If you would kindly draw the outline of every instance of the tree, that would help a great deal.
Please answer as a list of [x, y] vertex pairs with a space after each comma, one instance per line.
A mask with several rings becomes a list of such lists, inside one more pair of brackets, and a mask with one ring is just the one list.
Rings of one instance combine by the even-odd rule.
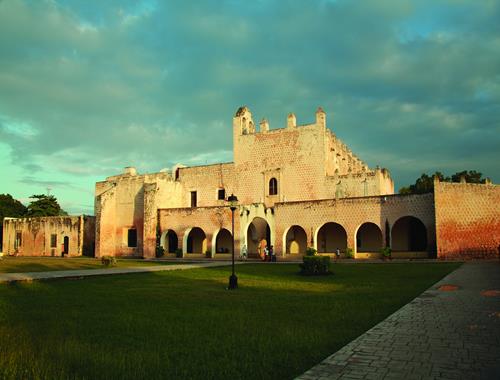
[[440, 182], [460, 182], [461, 177], [465, 177], [466, 182], [471, 183], [485, 183], [486, 179], [482, 177], [482, 173], [478, 172], [474, 170], [470, 171], [465, 170], [454, 174], [450, 177], [445, 177], [442, 173], [437, 171], [432, 175], [428, 175], [424, 173], [416, 180], [415, 184], [406, 187], [402, 187], [399, 191], [400, 194], [417, 194], [432, 193], [434, 190], [434, 181], [433, 177], [436, 176], [439, 178]]
[[53, 216], [68, 215], [60, 206], [57, 200], [54, 196], [50, 195], [33, 195], [29, 198], [34, 200], [27, 206], [27, 216]]
[[15, 199], [9, 194], [0, 194], [0, 252], [2, 247], [3, 225], [3, 221], [5, 217], [21, 217], [25, 215], [28, 209], [19, 201]]
[[445, 181], [449, 182], [449, 177], [445, 177], [441, 172], [437, 171], [432, 175], [428, 175], [424, 173], [416, 180], [415, 184], [405, 187], [401, 188], [399, 191], [400, 194], [422, 194], [426, 193], [433, 192], [434, 176], [438, 177], [440, 181]]
[[460, 182], [461, 177], [464, 177], [467, 183], [485, 183], [486, 179], [482, 177], [482, 173], [478, 172], [474, 170], [470, 171], [465, 170], [465, 171], [458, 172], [452, 175], [451, 177], [451, 181], [454, 182]]
[[21, 217], [26, 214], [27, 208], [19, 201], [15, 199], [9, 194], [0, 194], [0, 222], [3, 221], [4, 217]]

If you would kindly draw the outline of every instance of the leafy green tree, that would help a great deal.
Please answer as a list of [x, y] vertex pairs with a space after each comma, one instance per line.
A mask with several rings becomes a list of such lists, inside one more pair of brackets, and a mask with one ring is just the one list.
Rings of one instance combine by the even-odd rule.
[[401, 188], [399, 191], [400, 194], [422, 194], [426, 193], [433, 192], [434, 175], [438, 177], [440, 181], [450, 181], [449, 177], [445, 177], [441, 172], [437, 171], [432, 175], [428, 175], [424, 173], [416, 180], [415, 184], [405, 187]]
[[4, 217], [21, 217], [25, 215], [28, 209], [19, 201], [15, 199], [9, 194], [0, 194], [0, 251], [2, 247], [3, 223]]
[[437, 171], [432, 175], [428, 175], [424, 173], [416, 180], [415, 184], [406, 187], [402, 187], [399, 191], [400, 194], [419, 194], [430, 193], [434, 191], [433, 185], [434, 181], [433, 177], [436, 176], [439, 178], [440, 182], [460, 182], [461, 176], [465, 177], [467, 183], [485, 183], [486, 179], [482, 177], [482, 173], [478, 172], [474, 170], [470, 171], [465, 170], [454, 174], [450, 177], [445, 177], [442, 172]]
[[68, 215], [60, 206], [57, 200], [54, 196], [50, 195], [33, 195], [29, 198], [34, 200], [27, 206], [27, 216], [53, 216]]
[[458, 172], [452, 175], [451, 177], [451, 181], [454, 182], [460, 182], [461, 176], [465, 177], [466, 182], [469, 183], [485, 183], [486, 179], [482, 177], [482, 173], [478, 172], [474, 170], [470, 171], [465, 170], [465, 171]]
[[19, 201], [15, 199], [9, 194], [0, 194], [0, 220], [3, 221], [4, 217], [21, 217], [26, 214], [27, 208]]

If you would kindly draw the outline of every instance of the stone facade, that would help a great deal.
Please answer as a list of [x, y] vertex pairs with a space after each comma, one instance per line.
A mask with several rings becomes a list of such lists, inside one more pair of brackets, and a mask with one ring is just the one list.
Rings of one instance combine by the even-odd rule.
[[[251, 255], [257, 255], [265, 244], [272, 244], [279, 257], [302, 254], [308, 246], [326, 254], [332, 254], [339, 250], [343, 255], [352, 249], [357, 258], [375, 257], [382, 246], [390, 246], [397, 257], [447, 257], [454, 248], [444, 232], [449, 227], [453, 206], [445, 201], [448, 191], [453, 198], [454, 187], [438, 186], [437, 194], [411, 195], [394, 195], [394, 184], [387, 169], [371, 169], [326, 127], [326, 114], [321, 108], [317, 110], [314, 123], [298, 125], [294, 114], [288, 115], [285, 128], [271, 130], [265, 118], [257, 126], [248, 107], [240, 107], [233, 118], [233, 162], [193, 167], [177, 165], [173, 169], [151, 174], [138, 174], [134, 168], [127, 168], [123, 174], [112, 176], [96, 184], [95, 197], [96, 232], [96, 255], [154, 257], [160, 245], [168, 255], [226, 257], [231, 251], [231, 214], [226, 200], [231, 193], [237, 195], [239, 203], [235, 215], [235, 250], [237, 255], [246, 250]], [[477, 205], [489, 205], [488, 225], [494, 237], [485, 241], [491, 251], [498, 246], [498, 222], [490, 222], [499, 219], [498, 203], [490, 205], [499, 189], [493, 184], [490, 190], [477, 192], [475, 200], [470, 199], [469, 209]], [[436, 211], [443, 204], [443, 212]], [[467, 219], [472, 223], [476, 216]]]
[[76, 216], [35, 217], [29, 218], [5, 218], [3, 224], [3, 252], [7, 255], [34, 256], [94, 256], [95, 226], [95, 218], [92, 216], [81, 215]]
[[500, 186], [491, 184], [449, 183], [442, 183], [436, 182], [435, 186], [436, 232], [438, 239], [437, 249], [439, 257], [460, 259], [467, 258], [499, 258], [500, 246]]

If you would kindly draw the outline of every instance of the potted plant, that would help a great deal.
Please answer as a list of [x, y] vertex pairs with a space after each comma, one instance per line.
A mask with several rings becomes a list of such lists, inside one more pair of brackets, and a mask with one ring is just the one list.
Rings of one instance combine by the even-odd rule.
[[392, 251], [390, 247], [385, 247], [380, 250], [381, 256], [383, 260], [387, 260], [391, 259], [391, 255]]
[[346, 250], [345, 257], [348, 259], [353, 259], [354, 257], [354, 252], [352, 248], [347, 248]]

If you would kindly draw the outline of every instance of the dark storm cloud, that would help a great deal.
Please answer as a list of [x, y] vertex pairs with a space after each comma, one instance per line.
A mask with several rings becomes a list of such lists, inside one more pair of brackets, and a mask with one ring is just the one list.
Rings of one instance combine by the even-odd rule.
[[423, 171], [477, 169], [499, 181], [500, 121], [500, 7], [497, 1], [308, 1], [288, 1], [112, 2], [64, 1], [30, 2], [7, 0], [0, 3], [0, 141], [11, 148], [12, 163], [24, 168], [49, 166], [61, 174], [57, 181], [71, 181], [72, 176], [107, 176], [130, 164], [149, 172], [179, 162], [190, 164], [231, 160], [231, 117], [239, 105], [248, 104], [257, 120], [266, 116], [273, 127], [283, 127], [287, 113], [296, 112], [299, 123], [310, 123], [319, 104], [327, 111], [331, 129], [371, 165], [388, 166], [400, 186], [411, 181]]

